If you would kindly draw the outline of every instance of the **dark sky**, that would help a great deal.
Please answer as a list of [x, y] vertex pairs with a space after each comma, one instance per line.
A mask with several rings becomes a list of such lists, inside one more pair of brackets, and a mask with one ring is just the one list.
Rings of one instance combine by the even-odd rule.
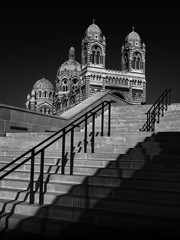
[[179, 15], [178, 11], [179, 7], [177, 1], [142, 1], [138, 0], [120, 1], [102, 1], [98, 0], [94, 1], [87, 0], [81, 1], [75, 0], [57, 1], [49, 3], [34, 1], [11, 2], [7, 1], [1, 1], [0, 21], [0, 103], [24, 108], [27, 95], [32, 89], [35, 82], [43, 76], [49, 80], [55, 85], [56, 72], [61, 64], [68, 59], [68, 52], [70, 47], [74, 46], [76, 53], [76, 60], [80, 62], [81, 48], [81, 42], [88, 26], [92, 23], [92, 19], [95, 18], [95, 22], [101, 29], [106, 38], [106, 68], [120, 70], [121, 47], [125, 40], [125, 38], [132, 30], [133, 25], [136, 32], [140, 35], [141, 39], [146, 45], [146, 69], [147, 91], [147, 103], [153, 103], [166, 88], [172, 88], [172, 102], [180, 102], [180, 94], [179, 73], [180, 69], [179, 58], [180, 54], [179, 43]]

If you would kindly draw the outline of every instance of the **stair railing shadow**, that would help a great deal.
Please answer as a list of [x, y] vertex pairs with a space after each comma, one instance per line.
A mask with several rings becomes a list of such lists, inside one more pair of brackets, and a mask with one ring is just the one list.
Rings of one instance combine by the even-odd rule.
[[[110, 136], [110, 128], [111, 108], [111, 104], [115, 102], [113, 100], [109, 101], [104, 100], [96, 106], [86, 112], [81, 116], [69, 124], [53, 134], [23, 154], [0, 169], [3, 174], [0, 176], [0, 180], [1, 180], [14, 171], [29, 161], [31, 162], [30, 179], [30, 189], [29, 200], [30, 204], [33, 204], [35, 195], [34, 186], [34, 171], [35, 157], [39, 154], [41, 159], [40, 164], [40, 173], [39, 196], [39, 204], [42, 205], [44, 201], [44, 197], [43, 190], [44, 186], [43, 184], [44, 164], [45, 154], [45, 150], [51, 146], [61, 138], [62, 144], [62, 161], [61, 174], [64, 174], [66, 161], [65, 157], [66, 139], [67, 134], [71, 134], [70, 147], [70, 155], [73, 156], [74, 142], [75, 128], [81, 126], [85, 126], [84, 139], [84, 152], [88, 151], [87, 150], [87, 125], [91, 118], [92, 124], [92, 140], [91, 149], [92, 153], [94, 152], [95, 132], [95, 121], [96, 115], [101, 114], [102, 118], [101, 131], [103, 137], [104, 127], [103, 121], [104, 119], [104, 111], [108, 109], [109, 110], [108, 119], [108, 136]], [[71, 175], [73, 172], [73, 158], [72, 156], [70, 161], [71, 165]], [[19, 164], [18, 161], [22, 161]], [[8, 171], [7, 169], [11, 167]], [[2, 171], [6, 171], [5, 173]]]
[[[0, 236], [1, 236], [8, 230], [9, 226], [9, 220], [11, 216], [15, 213], [15, 209], [17, 205], [22, 203], [24, 202], [28, 202], [28, 200], [30, 192], [30, 184], [26, 187], [28, 188], [17, 192], [14, 198], [14, 199], [8, 201], [4, 203], [0, 212], [0, 224], [3, 220], [5, 222], [5, 226], [2, 231], [1, 229]], [[49, 182], [51, 175], [56, 174], [59, 172], [62, 166], [61, 158], [58, 158], [55, 164], [49, 166], [47, 170], [44, 174], [45, 179], [44, 180], [44, 187], [43, 196], [46, 194], [47, 190], [47, 185]], [[35, 194], [39, 194], [38, 189], [39, 191], [40, 183], [40, 175], [36, 180], [35, 178], [34, 187], [34, 191], [37, 193]], [[77, 151], [78, 153], [81, 149], [82, 141], [76, 141], [78, 142], [73, 144], [75, 145], [73, 151], [77, 146]], [[66, 152], [65, 155], [64, 160], [64, 164], [66, 165], [68, 161], [68, 152]], [[91, 136], [91, 131], [88, 136], [86, 137], [89, 137]], [[74, 158], [75, 153], [70, 157], [73, 157]], [[8, 207], [12, 208], [9, 210], [7, 210]], [[89, 142], [88, 138], [87, 139], [87, 143]], [[52, 169], [54, 169], [53, 171], [52, 173]]]
[[[9, 221], [10, 217], [14, 214], [16, 206], [24, 202], [28, 201], [28, 200], [30, 193], [30, 183], [27, 188], [21, 191], [18, 191], [14, 198], [12, 200], [5, 202], [0, 213], [0, 223], [2, 220], [2, 218], [5, 222], [5, 226], [2, 231], [1, 229], [0, 235], [4, 234], [8, 229], [9, 225]], [[57, 159], [55, 166], [54, 164], [49, 166], [47, 171], [43, 174], [47, 176], [46, 177], [44, 181], [44, 189], [42, 193], [43, 197], [43, 198], [47, 191], [47, 185], [50, 179], [51, 175], [54, 175], [51, 171], [52, 168], [56, 167], [56, 169], [53, 173], [58, 173], [62, 167], [62, 159]], [[75, 148], [77, 148], [77, 152], [81, 152], [84, 147], [83, 145], [84, 145], [85, 140], [78, 140], [76, 144], [74, 141], [74, 147], [72, 148], [72, 152], [69, 157], [71, 158], [71, 163], [74, 159], [75, 154], [74, 152]], [[39, 191], [40, 186], [41, 176], [39, 176], [34, 182], [34, 193], [39, 194], [38, 189]], [[91, 132], [87, 133], [86, 140], [86, 145], [88, 145], [88, 143], [91, 143], [91, 147], [92, 149], [92, 144], [94, 144], [93, 133], [90, 131]], [[68, 151], [64, 153], [64, 167], [65, 167], [68, 161], [68, 157], [69, 151], [67, 150]], [[70, 164], [70, 173], [71, 175], [73, 173], [73, 169], [71, 165], [73, 165], [74, 164]], [[25, 195], [22, 200], [19, 199], [22, 193], [25, 194]], [[11, 210], [6, 211], [7, 207], [8, 209], [9, 203], [11, 206]], [[95, 137], [101, 134], [98, 132], [94, 134], [94, 138]], [[17, 160], [16, 159], [12, 161], [14, 162], [13, 163]], [[18, 165], [21, 167], [22, 163]], [[75, 130], [76, 126], [74, 126]], [[11, 169], [10, 172], [12, 172]], [[104, 107], [103, 110], [104, 112]], [[101, 129], [102, 131], [102, 126]]]
[[[107, 166], [98, 170], [93, 176], [86, 177], [82, 184], [78, 184], [72, 187], [67, 194], [57, 196], [53, 203], [47, 206], [42, 206], [35, 215], [21, 221], [17, 227], [13, 234], [22, 234], [23, 237], [31, 232], [32, 227], [38, 236], [50, 236], [59, 239], [74, 237], [97, 236], [103, 237], [108, 236], [112, 237], [115, 233], [124, 234], [127, 236], [141, 236], [145, 237], [152, 236], [167, 236], [167, 234], [174, 235], [180, 234], [179, 228], [180, 218], [170, 213], [163, 212], [164, 208], [161, 211], [160, 204], [166, 207], [175, 204], [179, 207], [180, 193], [179, 189], [180, 185], [179, 171], [180, 163], [178, 162], [180, 158], [180, 133], [174, 132], [161, 132], [155, 133], [148, 137], [143, 141], [138, 143], [134, 148], [130, 149], [124, 154], [119, 154], [116, 160], [109, 161]], [[153, 170], [156, 165], [156, 174], [154, 179], [153, 175]], [[172, 173], [171, 177], [170, 174], [166, 180], [166, 173]], [[169, 156], [173, 159], [169, 163]], [[151, 213], [151, 206], [155, 209], [153, 213], [153, 208]], [[177, 174], [175, 180], [173, 174]], [[147, 146], [148, 142], [151, 145]]]

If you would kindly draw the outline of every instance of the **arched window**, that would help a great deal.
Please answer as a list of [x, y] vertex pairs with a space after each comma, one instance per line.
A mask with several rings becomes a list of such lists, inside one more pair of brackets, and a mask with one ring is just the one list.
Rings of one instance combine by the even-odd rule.
[[132, 66], [133, 69], [135, 69], [136, 59], [136, 57], [133, 57]]
[[101, 53], [102, 52], [101, 48], [97, 45], [94, 45], [92, 49], [92, 53], [90, 57], [90, 60], [92, 64], [102, 64], [102, 60], [103, 62]]
[[66, 78], [65, 77], [62, 81], [62, 90], [64, 91], [68, 91], [68, 82]]
[[132, 66], [133, 69], [137, 70], [141, 70], [143, 67], [142, 61], [142, 57], [140, 53], [139, 52], [135, 52], [133, 55]]
[[73, 78], [75, 79], [72, 79], [72, 88], [75, 89], [76, 89], [78, 85], [78, 81], [79, 82], [77, 78]]
[[38, 92], [38, 97], [41, 98], [42, 94], [41, 95], [41, 91]]
[[98, 50], [97, 55], [97, 60], [96, 58], [97, 62], [95, 63], [100, 64], [100, 52]]
[[47, 98], [48, 96], [47, 92], [45, 91], [44, 93], [44, 97]]
[[128, 68], [128, 56], [126, 52], [124, 55], [124, 66], [127, 71]]

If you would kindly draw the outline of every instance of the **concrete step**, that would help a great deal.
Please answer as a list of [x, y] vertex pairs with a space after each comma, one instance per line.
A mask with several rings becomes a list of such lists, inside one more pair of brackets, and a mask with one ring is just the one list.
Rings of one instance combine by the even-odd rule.
[[[171, 189], [175, 191], [179, 191], [180, 183], [177, 179], [177, 181], [173, 180], [150, 179], [145, 179], [145, 177], [142, 181], [142, 177], [140, 178], [133, 178], [123, 179], [102, 177], [92, 177], [94, 178], [90, 178], [86, 181], [86, 185], [88, 181], [88, 188], [90, 191], [93, 190], [93, 186], [97, 187], [98, 194], [99, 192], [100, 194], [103, 189], [102, 195], [104, 192], [104, 188], [105, 190], [106, 191], [110, 190], [109, 191], [113, 190], [111, 188], [123, 186], [127, 188], [132, 188], [134, 187], [140, 189], [151, 189], [169, 191], [167, 190]], [[58, 183], [55, 181], [56, 182], [51, 182], [47, 184], [47, 191], [55, 192], [62, 191], [66, 191], [70, 190], [70, 188], [69, 184]], [[85, 185], [84, 187], [82, 183], [80, 186], [79, 184], [79, 191], [84, 191]], [[109, 188], [110, 189], [105, 189], [105, 188]]]
[[[90, 136], [88, 139], [88, 153], [83, 153], [83, 142], [84, 134], [83, 129], [75, 134], [77, 146], [74, 161], [74, 175], [69, 175], [70, 167], [68, 153], [64, 176], [60, 174], [61, 166], [61, 143], [58, 143], [47, 151], [45, 160], [44, 177], [46, 193], [45, 196], [45, 205], [41, 208], [37, 205], [39, 195], [38, 191], [35, 196], [35, 204], [31, 206], [28, 203], [29, 193], [27, 189], [29, 182], [29, 175], [30, 163], [26, 164], [1, 181], [0, 190], [0, 207], [4, 211], [1, 217], [1, 226], [8, 226], [9, 229], [13, 229], [20, 220], [23, 220], [21, 227], [25, 230], [29, 231], [40, 232], [43, 227], [50, 235], [56, 234], [70, 223], [77, 221], [84, 223], [94, 222], [98, 225], [118, 227], [121, 225], [127, 228], [127, 222], [131, 229], [138, 227], [133, 222], [138, 222], [142, 226], [151, 226], [153, 230], [160, 219], [173, 220], [180, 221], [179, 216], [180, 163], [179, 146], [180, 134], [174, 132], [179, 128], [178, 123], [180, 105], [175, 105], [167, 111], [159, 124], [157, 124], [156, 132], [151, 136], [152, 133], [139, 132], [139, 128], [142, 126], [146, 119], [146, 113], [151, 106], [134, 106], [112, 107], [111, 118], [111, 137], [107, 137], [107, 126], [108, 110], [105, 114], [105, 137], [100, 137], [101, 116], [96, 119], [96, 131], [99, 133], [95, 139], [95, 153], [91, 153]], [[42, 133], [32, 134], [7, 134], [6, 138], [1, 138], [0, 157], [0, 166], [4, 166], [5, 164], [21, 154], [31, 146], [51, 135]], [[37, 157], [35, 167], [35, 180], [39, 175], [39, 157]], [[92, 125], [88, 125], [88, 132], [91, 132]], [[67, 137], [67, 149], [71, 138]], [[169, 226], [165, 220], [162, 226]], [[22, 152], [22, 145], [27, 143]], [[170, 132], [163, 133], [163, 129]], [[11, 143], [11, 147], [6, 145]], [[31, 218], [25, 220], [28, 216]], [[44, 219], [45, 216], [49, 218]]]
[[[24, 223], [30, 224], [30, 222], [35, 223], [37, 218], [40, 220], [38, 222], [42, 224], [40, 219], [48, 216], [48, 219], [46, 219], [46, 223], [50, 220], [54, 220], [58, 221], [62, 220], [71, 221], [75, 221], [79, 219], [89, 219], [89, 212], [93, 211], [94, 214], [98, 214], [99, 210], [103, 216], [107, 211], [109, 214], [109, 220], [114, 216], [115, 216], [119, 213], [122, 217], [122, 213], [127, 214], [141, 215], [143, 210], [143, 216], [147, 216], [160, 217], [166, 218], [179, 219], [179, 204], [175, 196], [176, 193], [172, 193], [166, 194], [166, 200], [161, 198], [162, 201], [160, 201], [160, 194], [158, 194], [158, 200], [157, 197], [157, 193], [150, 191], [146, 193], [146, 197], [152, 196], [148, 201], [144, 201], [143, 192], [137, 192], [142, 194], [141, 195], [135, 194], [138, 196], [130, 196], [126, 194], [132, 194], [133, 190], [131, 192], [123, 189], [118, 188], [114, 191], [113, 195], [103, 199], [95, 197], [91, 197], [87, 200], [86, 196], [78, 196], [73, 194], [58, 196], [55, 200], [54, 204], [48, 206], [44, 206], [38, 211], [34, 217], [28, 219], [22, 224], [24, 229]], [[34, 212], [35, 214], [36, 205], [31, 206], [24, 202], [19, 208], [16, 204], [14, 217], [16, 218], [16, 215], [20, 215], [20, 213], [25, 212]], [[169, 199], [167, 203], [167, 195], [174, 202], [174, 206], [169, 206]], [[117, 195], [119, 190], [122, 194], [124, 190], [124, 196]], [[88, 212], [84, 211], [88, 208]], [[173, 200], [176, 199], [176, 202]], [[136, 197], [139, 196], [139, 198]]]
[[[85, 176], [66, 175], [56, 174], [52, 174], [50, 178], [48, 183], [46, 184], [46, 188], [48, 192], [65, 192], [69, 191], [74, 184], [74, 190], [77, 194], [85, 191], [86, 187], [88, 183], [89, 195], [91, 191], [93, 195], [96, 191], [101, 196], [105, 193], [111, 191], [115, 187], [120, 187], [141, 189], [165, 191], [173, 190], [174, 191], [179, 191], [180, 183], [179, 179], [172, 179], [165, 176], [165, 180], [161, 177], [152, 177], [142, 176], [133, 176], [129, 170], [125, 170], [126, 174], [122, 175], [120, 179], [119, 177], [95, 176], [90, 177], [87, 179], [85, 179]], [[28, 181], [24, 180], [6, 179], [1, 181], [1, 188], [8, 188], [19, 189], [18, 195], [21, 193], [21, 197], [26, 194], [26, 190], [28, 186]], [[94, 192], [95, 188], [97, 190]], [[14, 194], [13, 192], [12, 190], [12, 194]], [[4, 190], [5, 195], [5, 189]]]
[[[73, 175], [90, 175], [95, 174], [98, 169], [98, 174], [102, 174], [102, 172], [105, 177], [105, 173], [109, 176], [120, 176], [120, 174], [130, 176], [137, 170], [141, 170], [141, 175], [147, 175], [150, 177], [154, 177], [154, 173], [156, 177], [162, 178], [162, 176], [166, 176], [172, 178], [177, 178], [180, 170], [180, 164], [179, 160], [175, 160], [171, 161], [165, 160], [165, 158], [156, 158], [155, 160], [151, 159], [145, 155], [139, 155], [135, 156], [130, 154], [126, 154], [123, 158], [123, 156], [116, 160], [103, 160], [91, 159], [87, 160], [75, 159], [73, 169]], [[8, 178], [13, 178], [18, 179], [18, 177], [22, 179], [29, 179], [30, 163], [22, 166], [13, 172], [8, 175]], [[59, 163], [53, 165], [52, 163], [45, 164], [44, 169], [44, 176], [45, 178], [49, 175], [56, 173], [61, 173], [61, 162], [57, 162]], [[35, 179], [39, 178], [40, 163], [36, 163], [34, 167], [35, 171]], [[70, 161], [68, 160], [65, 167], [65, 174], [70, 174]], [[2, 172], [3, 175], [10, 168]], [[106, 168], [103, 167], [106, 166]]]
[[[166, 206], [160, 210], [158, 212], [157, 216], [151, 216], [151, 213], [157, 211], [159, 206], [154, 204], [149, 206], [147, 202], [142, 205], [137, 203], [132, 204], [129, 201], [125, 203], [121, 202], [122, 206], [121, 210], [116, 209], [114, 212], [113, 210], [116, 206], [113, 201], [109, 202], [105, 199], [105, 200], [100, 202], [96, 207], [97, 208], [83, 210], [82, 208], [68, 208], [57, 206], [51, 206], [46, 209], [46, 207], [42, 208], [38, 215], [33, 218], [29, 218], [23, 221], [19, 227], [22, 230], [28, 232], [31, 228], [35, 232], [42, 233], [42, 228], [45, 229], [46, 236], [59, 236], [59, 231], [63, 229], [67, 224], [71, 227], [67, 228], [67, 232], [61, 232], [63, 237], [65, 233], [69, 236], [70, 235], [66, 233], [71, 229], [72, 226], [70, 223], [76, 222], [80, 224], [79, 227], [83, 226], [82, 223], [92, 222], [96, 222], [96, 226], [109, 226], [113, 227], [115, 233], [115, 228], [119, 229], [119, 226], [126, 230], [130, 228], [134, 231], [138, 229], [140, 234], [140, 231], [148, 229], [146, 233], [150, 233], [150, 230], [156, 232], [158, 226], [158, 231], [167, 233], [171, 230], [175, 230], [178, 224], [174, 224], [174, 221], [172, 225], [168, 223], [169, 218], [167, 217], [165, 213]], [[50, 214], [54, 214], [53, 218], [49, 218], [44, 221], [44, 217], [47, 212]], [[107, 205], [107, 201], [109, 206], [113, 206], [111, 210], [104, 210], [102, 206]], [[175, 209], [169, 207], [167, 215], [172, 212], [172, 214], [175, 213]], [[72, 228], [72, 235], [76, 237], [77, 231], [75, 231], [75, 236], [73, 230], [77, 225], [75, 224], [74, 228]], [[82, 230], [77, 233], [84, 232], [78, 236], [83, 236], [85, 232], [81, 229]], [[128, 205], [130, 208], [124, 207]], [[176, 216], [177, 216], [179, 211], [177, 211]], [[178, 219], [175, 220], [179, 223]], [[143, 211], [143, 217], [141, 216]], [[113, 233], [113, 231], [110, 232]]]

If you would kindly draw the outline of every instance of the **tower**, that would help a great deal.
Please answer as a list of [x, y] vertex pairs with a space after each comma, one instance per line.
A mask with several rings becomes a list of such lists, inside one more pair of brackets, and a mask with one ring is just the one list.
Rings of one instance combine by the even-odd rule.
[[81, 61], [82, 69], [88, 67], [105, 68], [105, 54], [106, 40], [102, 33], [101, 29], [95, 24], [95, 20], [93, 18], [93, 24], [90, 25], [87, 29], [85, 33], [84, 39], [82, 40]]
[[[81, 60], [82, 74], [81, 72], [82, 82], [81, 90], [82, 94], [82, 99], [85, 99], [89, 97], [95, 92], [99, 89], [100, 91], [102, 88], [102, 78], [101, 74], [105, 69], [106, 46], [106, 41], [105, 37], [102, 33], [101, 29], [95, 24], [95, 20], [93, 18], [93, 23], [86, 29], [84, 38], [83, 38], [81, 46]], [[92, 77], [92, 74], [94, 74], [94, 77]], [[101, 75], [98, 75], [98, 71], [99, 73]]]
[[125, 45], [122, 46], [121, 54], [121, 67], [122, 71], [134, 72], [139, 73], [145, 74], [145, 44], [143, 43], [141, 43], [141, 39], [138, 33], [134, 31], [134, 26], [131, 33], [130, 31], [125, 40]]
[[68, 109], [68, 108], [73, 106], [74, 105], [79, 101], [80, 97], [80, 87], [81, 80], [80, 76], [81, 72], [81, 65], [75, 59], [75, 51], [74, 47], [70, 47], [69, 52], [69, 59], [62, 64], [59, 68], [57, 72], [56, 79], [55, 84], [56, 82], [56, 91], [54, 101], [54, 111], [57, 115], [61, 113], [63, 109]]

